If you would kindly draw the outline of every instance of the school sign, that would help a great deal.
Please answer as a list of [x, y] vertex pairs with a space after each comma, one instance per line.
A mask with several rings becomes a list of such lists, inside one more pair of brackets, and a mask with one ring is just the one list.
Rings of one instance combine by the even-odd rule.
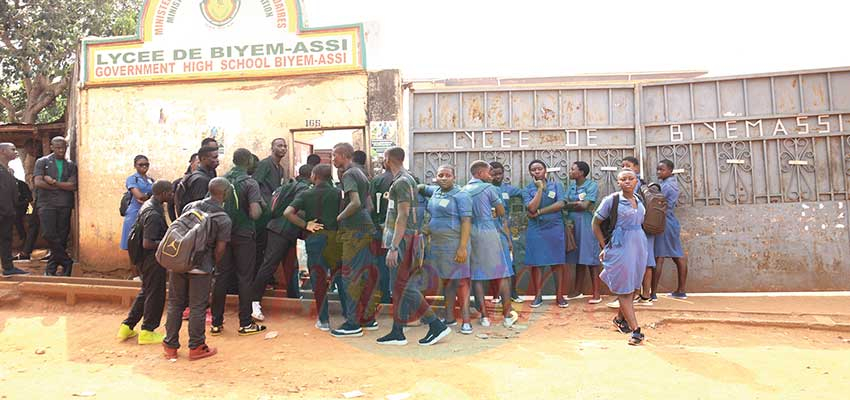
[[302, 23], [300, 5], [297, 0], [147, 0], [141, 8], [138, 32], [135, 36], [103, 39], [87, 38], [82, 41], [82, 56], [81, 81], [85, 86], [110, 85], [151, 82], [219, 80], [268, 77], [365, 70], [365, 59], [363, 27], [359, 24], [316, 29], [305, 28]]

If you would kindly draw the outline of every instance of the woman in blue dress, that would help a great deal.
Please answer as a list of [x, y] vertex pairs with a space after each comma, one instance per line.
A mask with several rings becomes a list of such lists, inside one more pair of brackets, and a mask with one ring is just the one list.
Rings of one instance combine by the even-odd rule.
[[469, 263], [470, 245], [470, 238], [472, 227], [472, 202], [468, 194], [455, 185], [455, 170], [453, 166], [443, 165], [438, 168], [436, 180], [438, 188], [434, 190], [427, 204], [427, 212], [430, 217], [426, 230], [429, 236], [428, 247], [426, 253], [426, 263], [434, 268], [442, 282], [444, 292], [446, 311], [445, 325], [452, 326], [457, 323], [454, 311], [455, 305], [459, 300], [462, 322], [461, 333], [472, 334], [469, 310], [471, 268]]
[[588, 179], [590, 169], [588, 164], [582, 161], [573, 162], [568, 176], [572, 179], [566, 194], [565, 207], [569, 212], [568, 217], [573, 223], [577, 248], [566, 254], [566, 263], [575, 265], [576, 269], [575, 288], [580, 291], [584, 287], [583, 280], [586, 270], [588, 271], [592, 282], [592, 295], [589, 304], [597, 304], [601, 302], [599, 273], [600, 265], [598, 258], [598, 245], [592, 230], [592, 221], [593, 215], [592, 210], [598, 197], [598, 186], [595, 181]]
[[655, 296], [659, 279], [661, 275], [664, 258], [671, 258], [677, 268], [677, 289], [669, 296], [680, 299], [687, 298], [685, 288], [687, 277], [688, 268], [680, 237], [680, 224], [674, 213], [680, 190], [677, 179], [673, 174], [674, 165], [672, 161], [664, 159], [657, 166], [657, 177], [661, 182], [661, 191], [667, 201], [666, 224], [664, 232], [656, 236], [654, 244], [654, 255], [656, 259], [656, 267], [652, 275], [651, 290], [652, 296]]
[[542, 306], [542, 296], [543, 282], [542, 267], [549, 266], [556, 282], [556, 302], [559, 307], [565, 308], [569, 305], [563, 295], [566, 290], [564, 283], [565, 245], [565, 226], [562, 218], [561, 211], [564, 205], [564, 189], [562, 183], [555, 181], [547, 181], [547, 166], [542, 160], [534, 160], [529, 164], [528, 168], [533, 181], [523, 189], [523, 201], [528, 213], [528, 222], [527, 229], [525, 263], [531, 270], [531, 277], [535, 290], [535, 297], [531, 305], [532, 309]]
[[[513, 268], [510, 260], [503, 248], [503, 243], [500, 236], [504, 226], [501, 219], [506, 214], [501, 198], [501, 191], [487, 181], [491, 180], [489, 163], [478, 159], [470, 165], [470, 175], [473, 177], [462, 190], [471, 197], [473, 214], [472, 224], [470, 265], [472, 274], [473, 290], [482, 315], [480, 321], [481, 325], [485, 327], [490, 326], [490, 319], [485, 301], [485, 282], [494, 281], [498, 284], [500, 294], [504, 300], [510, 297], [510, 278], [513, 274]], [[505, 301], [503, 305], [503, 325], [508, 328], [518, 320], [518, 314], [512, 310], [511, 302]]]
[[151, 196], [154, 179], [147, 176], [150, 164], [148, 158], [143, 155], [137, 155], [134, 159], [134, 166], [137, 172], [126, 179], [125, 186], [128, 191], [132, 194], [132, 198], [127, 209], [124, 217], [120, 247], [123, 250], [127, 250], [129, 234], [135, 222], [142, 204]]
[[[641, 188], [645, 183], [640, 172], [640, 163], [638, 159], [631, 156], [623, 157], [622, 164], [622, 168], [630, 170], [636, 174], [637, 180], [634, 192], [643, 202]], [[656, 262], [654, 252], [654, 247], [655, 235], [646, 234], [647, 240], [646, 272], [651, 274], [655, 268]], [[643, 306], [650, 306], [657, 298], [648, 293], [639, 293], [635, 299], [636, 304]], [[616, 301], [613, 303], [609, 303], [608, 307], [617, 308]]]
[[[638, 181], [637, 176], [632, 170], [623, 170], [618, 175], [618, 184], [622, 190], [605, 197], [597, 208], [592, 227], [598, 244], [602, 250], [598, 255], [603, 267], [600, 278], [619, 299], [618, 314], [613, 321], [615, 325], [622, 333], [632, 333], [629, 343], [633, 345], [641, 344], [645, 336], [641, 333], [636, 317], [633, 300], [634, 293], [641, 288], [646, 265], [647, 238], [642, 229], [645, 211], [642, 201], [634, 194]], [[602, 228], [602, 222], [609, 219], [612, 213], [612, 205], [617, 201], [616, 223], [610, 237], [606, 238]]]

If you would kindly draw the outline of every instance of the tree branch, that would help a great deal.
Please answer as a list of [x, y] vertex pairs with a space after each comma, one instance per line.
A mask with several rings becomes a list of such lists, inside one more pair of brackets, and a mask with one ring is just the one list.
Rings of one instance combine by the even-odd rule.
[[7, 110], [8, 118], [9, 122], [13, 123], [17, 123], [18, 121], [15, 108], [11, 101], [4, 96], [0, 95], [0, 105]]

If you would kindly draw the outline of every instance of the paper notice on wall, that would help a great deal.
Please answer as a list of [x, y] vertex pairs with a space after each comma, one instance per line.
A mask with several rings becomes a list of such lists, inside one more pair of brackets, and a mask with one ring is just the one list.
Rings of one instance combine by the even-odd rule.
[[398, 141], [398, 126], [396, 121], [371, 121], [369, 125], [371, 148], [373, 158], [379, 157], [386, 150], [397, 145]]
[[207, 114], [207, 118], [205, 130], [201, 134], [201, 141], [205, 138], [211, 138], [215, 139], [219, 146], [219, 154], [224, 154], [225, 146], [229, 143], [235, 143], [238, 139], [239, 133], [241, 130], [241, 113], [237, 110], [210, 109]]

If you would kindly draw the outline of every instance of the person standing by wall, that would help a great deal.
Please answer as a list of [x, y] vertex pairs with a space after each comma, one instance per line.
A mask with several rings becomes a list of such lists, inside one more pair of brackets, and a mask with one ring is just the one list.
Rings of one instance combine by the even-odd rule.
[[669, 295], [678, 299], [687, 299], [686, 287], [688, 268], [680, 237], [681, 226], [674, 213], [680, 192], [677, 178], [673, 174], [674, 165], [672, 161], [665, 159], [659, 162], [656, 170], [658, 178], [661, 182], [661, 191], [667, 203], [666, 220], [666, 226], [663, 233], [656, 236], [654, 244], [654, 255], [656, 259], [656, 266], [651, 275], [651, 289], [645, 292], [651, 293], [652, 298], [656, 297], [657, 286], [661, 275], [664, 258], [671, 258], [676, 266], [677, 270], [677, 289]]
[[518, 276], [521, 264], [517, 258], [514, 249], [510, 228], [510, 199], [516, 197], [522, 199], [522, 191], [509, 183], [504, 182], [505, 171], [502, 163], [495, 161], [490, 163], [491, 184], [500, 190], [500, 198], [503, 204], [505, 211], [505, 215], [500, 219], [504, 229], [500, 230], [503, 246], [503, 251], [506, 251], [508, 260], [511, 260], [514, 274], [511, 277], [511, 298], [514, 303], [523, 303], [524, 300], [520, 297], [517, 291], [517, 284]]
[[[622, 163], [622, 168], [630, 170], [635, 173], [637, 180], [634, 191], [641, 201], [645, 203], [641, 193], [641, 187], [646, 183], [642, 177], [640, 171], [640, 162], [636, 157], [628, 156], [623, 158]], [[646, 262], [646, 267], [647, 271], [654, 270], [656, 266], [656, 261], [654, 253], [654, 247], [655, 235], [646, 234], [648, 244], [646, 248], [647, 253]], [[657, 300], [657, 295], [654, 299], [651, 294], [647, 293], [645, 297], [644, 294], [638, 294], [635, 299], [635, 304], [643, 306], [651, 306], [653, 301]], [[606, 305], [611, 308], [618, 308], [617, 300]]]
[[[618, 184], [622, 190], [604, 198], [597, 209], [593, 221], [593, 231], [601, 251], [598, 256], [603, 268], [600, 278], [619, 299], [618, 313], [613, 322], [619, 331], [626, 334], [631, 333], [629, 344], [640, 345], [645, 338], [641, 332], [636, 317], [633, 300], [635, 292], [641, 288], [645, 269], [647, 240], [642, 228], [645, 211], [643, 203], [635, 193], [638, 180], [637, 175], [631, 169], [625, 169], [618, 174]], [[602, 228], [602, 222], [610, 218], [617, 218], [609, 238]]]
[[128, 206], [124, 217], [120, 247], [123, 250], [127, 250], [127, 241], [131, 230], [137, 218], [141, 207], [151, 196], [154, 180], [147, 175], [150, 165], [149, 159], [143, 155], [137, 155], [134, 159], [134, 165], [136, 173], [127, 178], [125, 184], [125, 188], [130, 192], [132, 197]]
[[9, 162], [17, 158], [18, 154], [14, 144], [10, 143], [0, 143], [0, 263], [2, 266], [2, 275], [7, 276], [23, 274], [27, 274], [27, 272], [14, 267], [11, 249], [12, 244], [13, 228], [16, 216], [16, 211], [18, 199], [18, 193], [17, 182], [14, 176], [14, 173], [9, 166]]
[[59, 266], [63, 266], [63, 275], [71, 276], [73, 265], [73, 261], [67, 253], [67, 245], [71, 224], [71, 213], [75, 205], [75, 197], [74, 193], [77, 189], [77, 165], [66, 158], [68, 144], [64, 138], [57, 136], [52, 139], [50, 146], [52, 153], [39, 159], [36, 163], [34, 173], [34, 180], [36, 188], [36, 198], [41, 227], [44, 237], [49, 244], [51, 253], [45, 271], [45, 275], [53, 276], [57, 274]]
[[154, 331], [160, 324], [166, 297], [167, 271], [156, 261], [155, 254], [160, 242], [165, 235], [168, 225], [165, 218], [166, 213], [164, 204], [172, 202], [173, 194], [172, 183], [166, 180], [159, 180], [154, 183], [151, 189], [152, 197], [143, 204], [138, 213], [138, 222], [141, 226], [143, 257], [141, 263], [137, 266], [142, 283], [142, 287], [132, 305], [126, 319], [122, 323], [117, 334], [118, 340], [125, 340], [138, 335], [134, 330], [137, 323], [144, 318], [141, 329], [137, 340], [138, 344], [161, 344], [165, 336]]
[[567, 190], [565, 201], [565, 207], [569, 212], [568, 217], [573, 223], [577, 248], [566, 255], [566, 263], [574, 265], [576, 270], [575, 288], [579, 292], [583, 287], [583, 278], [587, 272], [591, 280], [591, 298], [587, 303], [592, 304], [597, 304], [601, 302], [599, 274], [599, 265], [597, 245], [592, 229], [592, 211], [598, 195], [598, 186], [596, 182], [588, 178], [590, 171], [589, 165], [582, 161], [577, 161], [570, 167], [569, 176], [572, 180]]
[[15, 260], [30, 260], [31, 254], [34, 248], [39, 235], [40, 225], [35, 199], [35, 194], [36, 190], [33, 175], [36, 162], [40, 154], [39, 147], [36, 141], [32, 139], [28, 139], [25, 143], [25, 155], [23, 161], [23, 165], [25, 173], [25, 181], [33, 198], [29, 204], [22, 206], [27, 208], [27, 213], [25, 217], [27, 234], [21, 252], [13, 258]]
[[[271, 143], [271, 154], [266, 158], [257, 163], [256, 168], [252, 175], [257, 182], [265, 204], [269, 207], [272, 203], [272, 193], [288, 180], [289, 176], [285, 176], [283, 167], [281, 163], [286, 156], [288, 147], [286, 140], [282, 138], [274, 138]], [[266, 226], [271, 220], [270, 210], [264, 210], [263, 216], [257, 222], [257, 250], [255, 270], [255, 275], [257, 274], [265, 258], [265, 253], [267, 248], [268, 236]], [[287, 288], [293, 285], [298, 286], [298, 280], [296, 273], [295, 278], [287, 283]], [[261, 313], [257, 314], [257, 310], [255, 306], [254, 315], [263, 315]], [[276, 218], [282, 218], [282, 209], [280, 214]]]
[[378, 269], [379, 277], [379, 290], [381, 294], [381, 303], [387, 304], [391, 303], [392, 289], [394, 281], [395, 270], [391, 271], [386, 267], [386, 250], [382, 245], [382, 236], [387, 215], [388, 197], [388, 192], [393, 180], [393, 175], [386, 167], [385, 163], [382, 159], [381, 163], [383, 172], [375, 176], [370, 182], [370, 192], [374, 198], [373, 202], [374, 206], [370, 213], [375, 229], [373, 236], [372, 246], [373, 258]]

